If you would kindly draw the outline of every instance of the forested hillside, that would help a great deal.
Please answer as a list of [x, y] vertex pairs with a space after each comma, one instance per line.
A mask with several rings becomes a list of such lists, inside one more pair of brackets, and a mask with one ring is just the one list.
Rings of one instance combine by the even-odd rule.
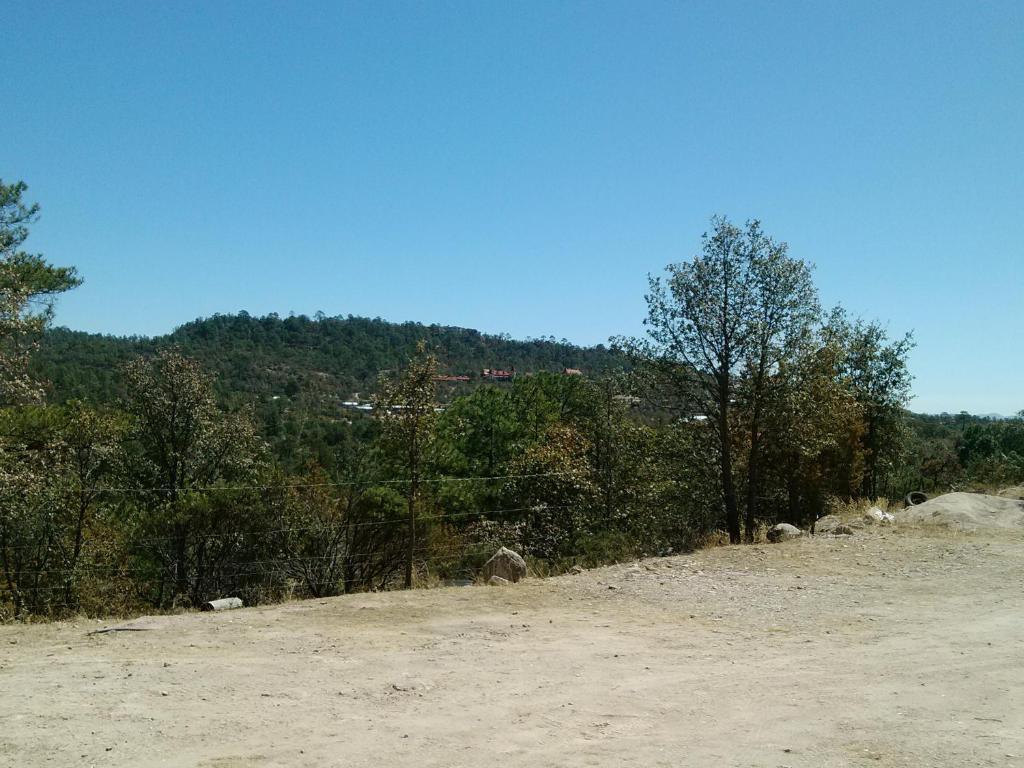
[[35, 362], [35, 373], [50, 385], [50, 401], [80, 399], [92, 402], [112, 402], [122, 394], [118, 369], [133, 357], [172, 347], [202, 363], [216, 378], [219, 394], [229, 401], [247, 396], [270, 397], [304, 391], [328, 394], [339, 400], [374, 391], [380, 372], [401, 368], [415, 351], [418, 341], [425, 340], [438, 357], [441, 373], [470, 376], [475, 383], [484, 367], [527, 373], [575, 368], [594, 375], [623, 366], [625, 359], [602, 346], [587, 348], [551, 338], [520, 341], [471, 329], [407, 322], [401, 324], [361, 317], [251, 316], [245, 312], [235, 315], [219, 315], [187, 323], [170, 334], [154, 338], [105, 336], [57, 328], [47, 331]]

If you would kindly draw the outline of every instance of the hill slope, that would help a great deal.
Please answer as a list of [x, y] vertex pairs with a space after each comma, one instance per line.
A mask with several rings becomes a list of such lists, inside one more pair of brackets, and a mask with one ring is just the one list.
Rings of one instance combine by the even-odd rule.
[[254, 317], [245, 314], [219, 315], [185, 324], [168, 335], [153, 338], [104, 336], [58, 328], [47, 332], [36, 362], [36, 373], [51, 383], [51, 398], [58, 402], [76, 398], [105, 403], [119, 396], [118, 366], [135, 356], [172, 346], [201, 361], [217, 378], [219, 390], [224, 397], [269, 396], [301, 390], [331, 392], [340, 398], [372, 391], [380, 372], [401, 366], [414, 351], [418, 341], [425, 340], [438, 356], [444, 373], [470, 375], [475, 382], [483, 368], [514, 369], [518, 372], [558, 371], [568, 367], [595, 374], [621, 366], [623, 359], [603, 346], [587, 348], [548, 339], [518, 341], [469, 329], [412, 323], [395, 323], [360, 317]]

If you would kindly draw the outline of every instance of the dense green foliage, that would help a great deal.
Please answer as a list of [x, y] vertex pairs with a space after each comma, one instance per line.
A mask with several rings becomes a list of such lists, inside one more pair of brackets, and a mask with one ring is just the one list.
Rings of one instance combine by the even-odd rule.
[[403, 367], [423, 341], [438, 358], [439, 373], [469, 376], [470, 382], [441, 383], [436, 396], [444, 403], [481, 385], [483, 368], [514, 370], [517, 376], [575, 368], [595, 376], [623, 367], [624, 357], [604, 347], [585, 348], [551, 339], [516, 341], [505, 336], [484, 334], [474, 330], [413, 323], [395, 324], [378, 319], [322, 317], [256, 318], [243, 313], [193, 321], [165, 336], [154, 338], [125, 338], [77, 332], [61, 328], [47, 330], [31, 366], [37, 379], [48, 383], [48, 400], [54, 404], [77, 400], [97, 405], [119, 406], [126, 394], [122, 367], [135, 358], [171, 348], [196, 361], [212, 375], [219, 402], [228, 410], [253, 407], [257, 428], [288, 471], [298, 470], [312, 458], [331, 471], [337, 467], [337, 452], [350, 442], [368, 440], [376, 428], [372, 421], [342, 404], [355, 399], [369, 402], [376, 391], [380, 374]]
[[1024, 411], [1013, 418], [973, 416], [966, 413], [933, 415], [913, 414], [908, 416], [904, 424], [907, 435], [898, 469], [892, 473], [892, 486], [897, 492], [912, 488], [934, 493], [952, 490], [982, 490], [1024, 484]]

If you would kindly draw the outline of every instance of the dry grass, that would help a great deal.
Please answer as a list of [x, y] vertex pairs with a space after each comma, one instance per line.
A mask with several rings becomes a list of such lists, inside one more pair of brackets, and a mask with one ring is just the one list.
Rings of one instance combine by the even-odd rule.
[[869, 509], [876, 508], [889, 513], [894, 513], [903, 508], [902, 503], [886, 498], [878, 498], [871, 500], [866, 499], [856, 500], [833, 498], [826, 505], [828, 513], [836, 515], [844, 522], [848, 522], [856, 520], [862, 520]]

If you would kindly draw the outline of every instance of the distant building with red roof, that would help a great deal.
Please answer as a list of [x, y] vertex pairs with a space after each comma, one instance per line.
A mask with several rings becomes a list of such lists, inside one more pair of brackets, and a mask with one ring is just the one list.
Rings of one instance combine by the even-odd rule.
[[515, 375], [515, 369], [507, 370], [484, 368], [481, 374], [482, 378], [494, 381], [508, 381], [513, 379]]

